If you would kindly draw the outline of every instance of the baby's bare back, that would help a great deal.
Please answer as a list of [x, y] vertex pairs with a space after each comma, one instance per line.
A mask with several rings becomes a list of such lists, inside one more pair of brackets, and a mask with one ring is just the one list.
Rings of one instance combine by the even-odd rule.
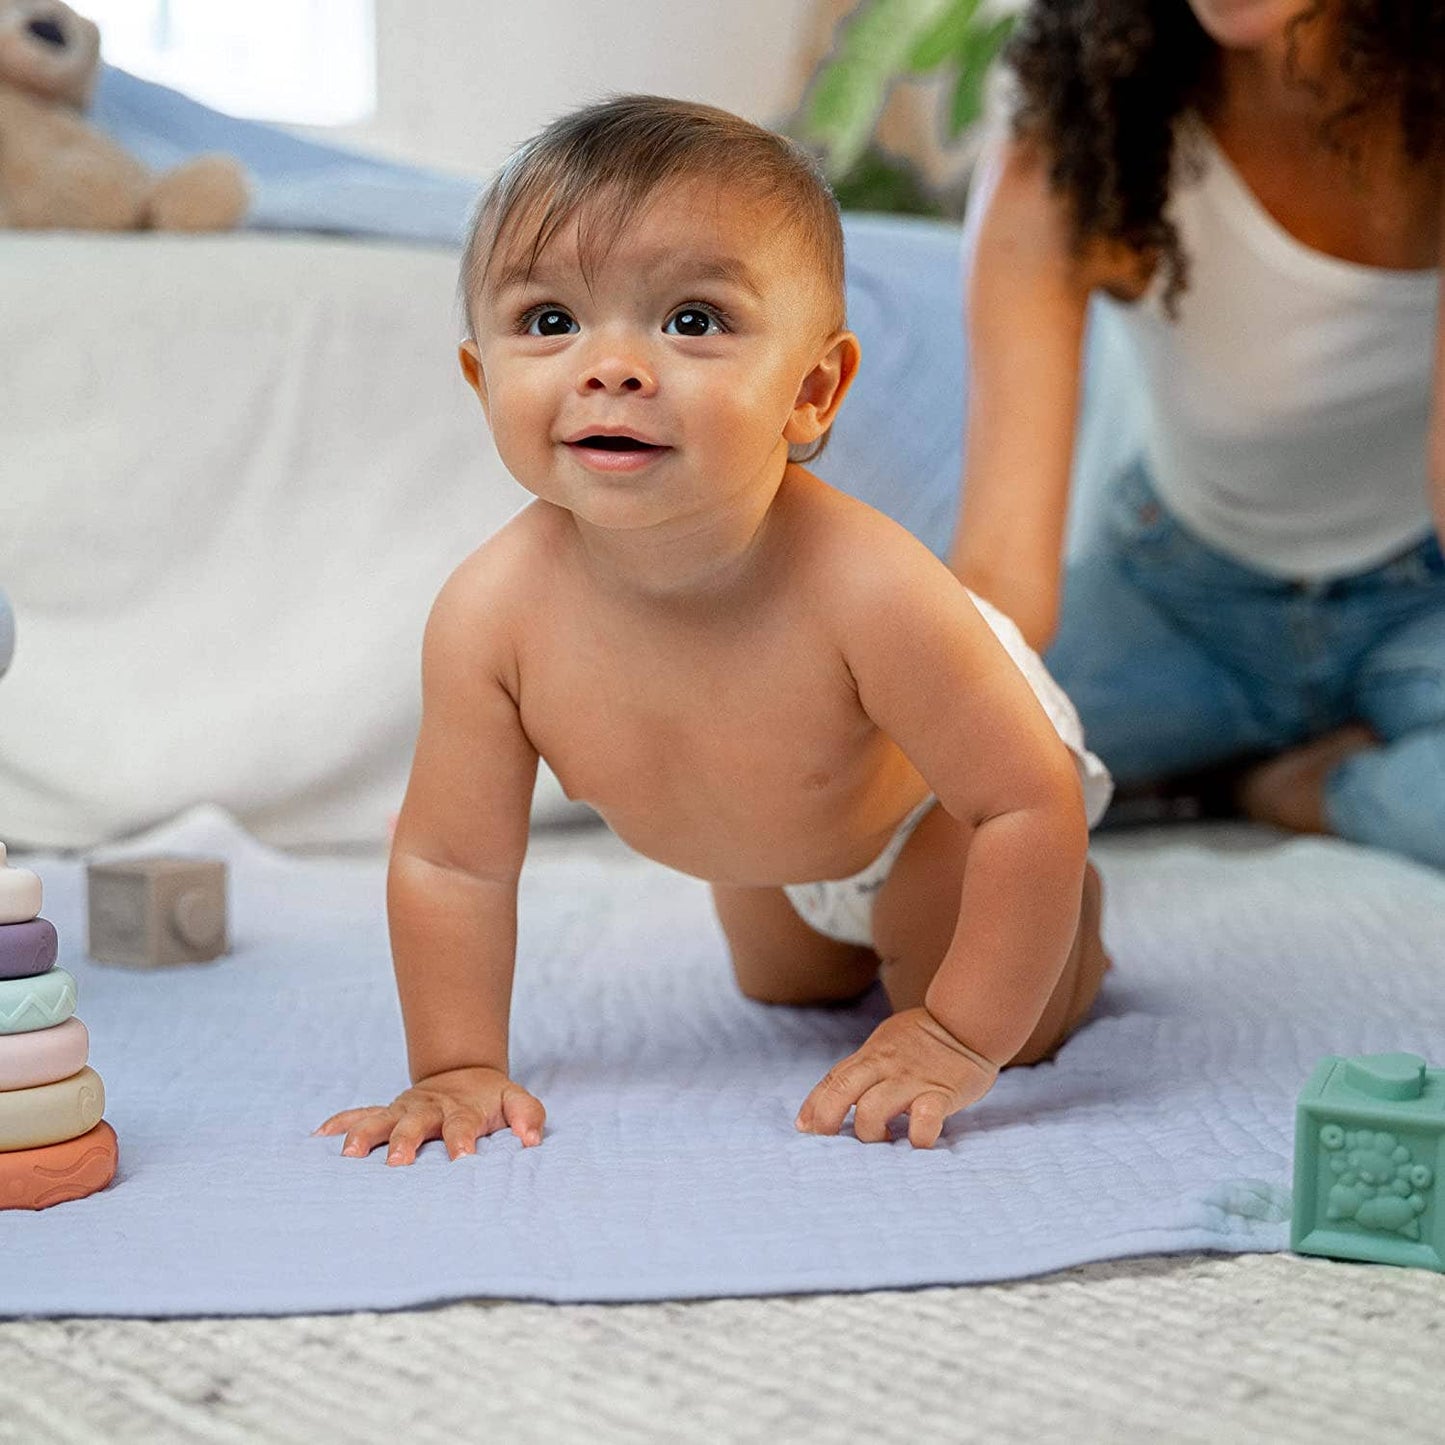
[[848, 876], [876, 857], [901, 817], [928, 792], [918, 772], [865, 712], [837, 636], [838, 621], [829, 608], [828, 488], [776, 503], [773, 529], [745, 579], [732, 581], [706, 600], [640, 599], [602, 584], [582, 563], [566, 513], [537, 503], [512, 524], [523, 532], [509, 560], [526, 602], [508, 611], [515, 631], [518, 709], [525, 732], [571, 798], [589, 803], [634, 849], [674, 868], [716, 882], [763, 885]]

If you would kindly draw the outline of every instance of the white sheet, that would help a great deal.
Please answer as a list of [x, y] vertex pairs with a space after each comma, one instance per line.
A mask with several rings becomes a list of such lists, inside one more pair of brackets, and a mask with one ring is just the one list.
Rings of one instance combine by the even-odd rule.
[[[0, 837], [13, 844], [83, 846], [138, 830], [202, 800], [224, 804], [266, 840], [280, 845], [381, 843], [403, 790], [418, 712], [420, 635], [431, 600], [452, 567], [528, 499], [504, 471], [456, 363], [455, 258], [448, 250], [298, 237], [0, 235], [0, 419], [0, 584], [11, 596], [18, 622], [15, 664], [0, 689]], [[538, 796], [544, 817], [569, 811], [553, 781]]]
[[845, 1011], [767, 1008], [738, 996], [703, 885], [595, 843], [571, 857], [545, 845], [524, 874], [513, 1069], [550, 1109], [546, 1141], [527, 1152], [508, 1136], [453, 1164], [435, 1143], [407, 1170], [339, 1157], [339, 1143], [307, 1132], [332, 1110], [390, 1097], [403, 1081], [402, 1044], [383, 928], [380, 864], [303, 863], [264, 851], [220, 815], [201, 811], [141, 846], [222, 852], [232, 860], [234, 954], [212, 965], [136, 974], [84, 961], [79, 865], [39, 859], [66, 967], [72, 969], [122, 1151], [119, 1178], [104, 1194], [35, 1214], [0, 1214], [0, 1313], [277, 1313], [394, 1307], [468, 1296], [611, 1300], [873, 1288], [1009, 1278], [1110, 1256], [1203, 1249], [1266, 1250], [1285, 1246], [1294, 1098], [1322, 1054], [1407, 1050], [1445, 1061], [1445, 991], [1439, 982], [1445, 877], [1397, 859], [1325, 840], [1282, 842], [1246, 829], [1100, 840], [1095, 852], [1106, 882], [1105, 935], [1116, 961], [1096, 1016], [1048, 1065], [1006, 1072], [986, 1101], [952, 1120], [934, 1152], [795, 1134], [790, 1121], [807, 1090], [881, 1015], [876, 999]]

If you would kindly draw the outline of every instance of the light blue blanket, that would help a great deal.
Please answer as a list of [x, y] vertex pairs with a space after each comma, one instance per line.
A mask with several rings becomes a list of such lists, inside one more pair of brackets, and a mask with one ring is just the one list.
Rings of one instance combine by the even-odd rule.
[[935, 1151], [797, 1135], [791, 1123], [800, 1100], [832, 1062], [858, 1045], [882, 1014], [877, 997], [845, 1011], [768, 1008], [737, 994], [704, 885], [609, 849], [533, 860], [524, 875], [512, 1066], [550, 1109], [546, 1142], [527, 1152], [507, 1136], [454, 1163], [433, 1143], [410, 1169], [339, 1157], [339, 1141], [308, 1134], [332, 1110], [389, 1098], [404, 1080], [401, 1031], [388, 961], [380, 864], [303, 862], [266, 852], [215, 811], [199, 811], [142, 844], [146, 851], [197, 850], [230, 858], [235, 952], [214, 963], [143, 974], [91, 964], [83, 956], [82, 868], [74, 861], [34, 859], [72, 973], [122, 1151], [119, 1177], [105, 1193], [38, 1213], [0, 1213], [0, 1313], [154, 1315], [308, 1312], [397, 1307], [478, 1295], [575, 1301], [866, 1289], [1003, 1279], [1113, 1256], [1191, 1250], [1272, 1250], [1285, 1246], [1294, 1098], [1322, 1054], [1405, 1050], [1445, 1063], [1445, 995], [1439, 980], [1445, 877], [1399, 860], [1329, 841], [1280, 841], [1246, 829], [1097, 840], [1106, 887], [1105, 936], [1116, 960], [1095, 1018], [1047, 1065], [1006, 1072], [986, 1101], [952, 1120]]
[[206, 150], [226, 152], [246, 165], [254, 197], [246, 222], [251, 228], [381, 236], [450, 246], [459, 244], [480, 182], [393, 163], [294, 136], [276, 127], [225, 115], [169, 89], [108, 66], [102, 68], [89, 119], [152, 168], [165, 169]]

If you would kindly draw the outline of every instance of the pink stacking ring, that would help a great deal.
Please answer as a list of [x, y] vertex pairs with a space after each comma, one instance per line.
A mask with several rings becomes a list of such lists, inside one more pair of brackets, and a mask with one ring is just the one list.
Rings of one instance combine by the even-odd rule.
[[0, 1035], [0, 1092], [26, 1089], [68, 1078], [85, 1067], [88, 1057], [88, 1030], [79, 1019], [72, 1017], [57, 1026], [18, 1034]]
[[17, 978], [34, 976], [46, 972], [55, 965], [58, 951], [58, 941], [55, 928], [47, 919], [37, 918], [24, 922], [0, 925], [0, 978]]

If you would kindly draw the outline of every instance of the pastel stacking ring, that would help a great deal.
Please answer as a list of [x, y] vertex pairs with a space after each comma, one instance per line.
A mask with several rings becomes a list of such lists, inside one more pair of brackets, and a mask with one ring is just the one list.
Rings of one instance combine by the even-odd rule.
[[70, 1077], [85, 1067], [88, 1059], [88, 1029], [79, 1019], [73, 1017], [54, 1027], [15, 1034], [0, 1036], [0, 1092], [28, 1089]]
[[54, 1027], [73, 1015], [76, 1005], [75, 980], [65, 968], [57, 967], [35, 977], [0, 980], [0, 1035], [13, 1034]]
[[0, 979], [28, 977], [45, 972], [54, 966], [58, 953], [58, 940], [55, 928], [48, 920], [38, 917], [32, 920], [0, 926]]
[[38, 1087], [0, 1093], [0, 1151], [28, 1150], [63, 1142], [85, 1133], [99, 1123], [104, 1109], [104, 1087], [101, 1078], [93, 1069], [86, 1067], [68, 1078]]
[[38, 916], [42, 908], [43, 893], [41, 881], [37, 875], [27, 870], [5, 866], [0, 855], [0, 924], [10, 924], [28, 921]]
[[0, 1209], [40, 1209], [85, 1196], [104, 1188], [114, 1177], [118, 1160], [117, 1138], [111, 1126], [103, 1120], [87, 1132], [67, 1141], [33, 1149], [0, 1154]]

